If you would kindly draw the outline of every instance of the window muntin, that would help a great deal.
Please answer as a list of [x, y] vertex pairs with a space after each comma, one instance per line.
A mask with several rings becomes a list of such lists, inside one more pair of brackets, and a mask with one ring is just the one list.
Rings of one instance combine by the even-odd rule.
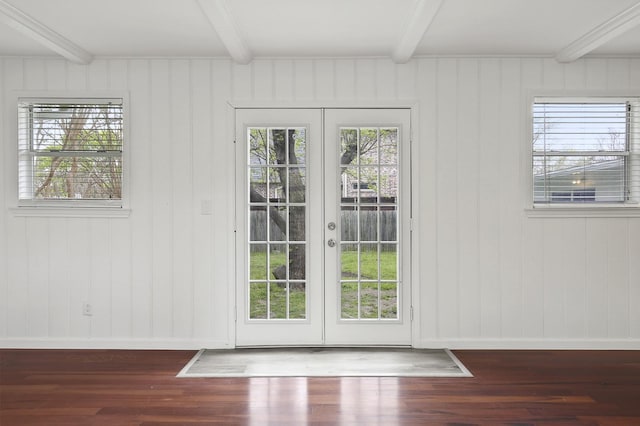
[[104, 99], [72, 99], [20, 98], [18, 102], [19, 186], [19, 205], [110, 206], [122, 206], [123, 158], [124, 135], [123, 130], [123, 102], [122, 98]]
[[638, 99], [582, 99], [538, 98], [534, 100], [533, 111], [532, 167], [533, 175], [533, 205], [556, 204], [597, 205], [612, 204], [630, 204], [637, 203], [640, 190], [640, 153], [638, 129]]

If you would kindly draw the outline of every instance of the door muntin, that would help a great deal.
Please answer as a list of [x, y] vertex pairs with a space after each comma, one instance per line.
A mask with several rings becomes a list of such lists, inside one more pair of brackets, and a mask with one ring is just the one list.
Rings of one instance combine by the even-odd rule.
[[400, 298], [399, 289], [398, 210], [400, 178], [398, 171], [398, 136], [400, 131], [399, 127], [342, 127], [338, 128], [340, 145], [339, 155], [340, 169], [340, 244], [339, 248], [340, 280], [340, 320], [378, 320], [383, 321], [398, 320]]
[[409, 180], [407, 152], [410, 110], [406, 109], [240, 109], [236, 111], [237, 156], [237, 210], [240, 220], [236, 231], [237, 287], [236, 345], [311, 345], [380, 344], [407, 345], [411, 343], [410, 294], [406, 272], [409, 268], [409, 239], [404, 224], [410, 216], [408, 184]]
[[249, 147], [248, 176], [249, 209], [247, 218], [249, 231], [248, 252], [249, 263], [248, 320], [305, 320], [307, 315], [306, 273], [307, 269], [306, 214], [307, 207], [306, 162], [306, 127], [266, 127], [249, 126], [245, 132]]

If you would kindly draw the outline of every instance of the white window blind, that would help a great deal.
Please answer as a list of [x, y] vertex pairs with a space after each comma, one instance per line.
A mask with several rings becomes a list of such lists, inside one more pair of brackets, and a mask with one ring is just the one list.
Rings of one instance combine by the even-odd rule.
[[45, 203], [69, 205], [121, 205], [122, 196], [123, 124], [123, 99], [44, 99], [20, 98], [18, 104], [19, 182], [19, 198], [22, 205]]
[[536, 98], [533, 107], [533, 204], [551, 204], [555, 203], [600, 205], [611, 204], [635, 204], [640, 198], [640, 99], [616, 99], [610, 98], [584, 99]]

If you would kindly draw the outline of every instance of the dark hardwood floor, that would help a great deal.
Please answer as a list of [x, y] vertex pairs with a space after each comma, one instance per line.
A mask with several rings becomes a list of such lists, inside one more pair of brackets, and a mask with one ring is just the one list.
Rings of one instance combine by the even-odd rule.
[[428, 425], [640, 425], [640, 351], [455, 351], [456, 355], [474, 374], [474, 378], [303, 378], [193, 379], [175, 378], [176, 374], [196, 352], [190, 351], [46, 350], [12, 350], [0, 350], [0, 425], [151, 425], [220, 424], [281, 425], [328, 424], [388, 425], [401, 424]]

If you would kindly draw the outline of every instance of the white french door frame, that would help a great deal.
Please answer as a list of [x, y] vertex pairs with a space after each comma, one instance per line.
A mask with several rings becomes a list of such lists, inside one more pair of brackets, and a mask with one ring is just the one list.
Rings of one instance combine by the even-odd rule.
[[[403, 141], [402, 150], [406, 151], [402, 159], [404, 163], [403, 167], [409, 169], [403, 175], [410, 177], [404, 182], [402, 196], [408, 198], [405, 205], [409, 210], [405, 216], [409, 221], [400, 225], [407, 228], [403, 231], [403, 237], [406, 241], [403, 245], [403, 263], [409, 263], [401, 268], [406, 272], [403, 281], [410, 284], [410, 303], [405, 320], [411, 321], [411, 329], [410, 346], [420, 347], [421, 321], [420, 309], [421, 295], [419, 278], [419, 256], [417, 240], [418, 228], [414, 210], [417, 205], [417, 196], [420, 183], [416, 165], [419, 147], [412, 142], [418, 137], [418, 103], [391, 102], [380, 105], [334, 105], [329, 103], [288, 106], [266, 106], [260, 103], [242, 103], [228, 102], [228, 111], [233, 123], [230, 127], [235, 142], [237, 132], [236, 111], [242, 109], [280, 110], [287, 109], [294, 110], [305, 109], [322, 110], [322, 129], [324, 133], [324, 109], [410, 109], [410, 126], [407, 140]], [[245, 274], [240, 268], [246, 266], [246, 260], [239, 259], [240, 248], [245, 245], [245, 235], [238, 232], [242, 224], [237, 222], [244, 216], [238, 209], [245, 209], [246, 205], [237, 199], [244, 200], [243, 195], [238, 192], [238, 168], [242, 166], [238, 161], [237, 152], [244, 141], [238, 140], [235, 144], [235, 170], [233, 187], [236, 191], [236, 197], [234, 219], [234, 248], [235, 279], [230, 284], [229, 300], [230, 304], [228, 329], [229, 347], [240, 346], [281, 345], [281, 343], [270, 343], [270, 337], [262, 342], [245, 342], [237, 339], [237, 322], [244, 321], [237, 306], [240, 302], [238, 292], [240, 288], [239, 281]], [[325, 345], [350, 345], [349, 342], [330, 341], [326, 342], [323, 330], [321, 342], [299, 340], [283, 343], [287, 345], [306, 346]], [[325, 327], [325, 303], [323, 294], [322, 316], [322, 327]], [[323, 265], [326, 241], [322, 241], [321, 247]], [[321, 220], [322, 226], [327, 225], [323, 207]], [[324, 280], [324, 270], [320, 278]], [[324, 170], [324, 152], [322, 166]], [[436, 302], [427, 304], [434, 306]], [[322, 139], [326, 140], [323, 132]]]
[[[284, 319], [264, 319], [260, 318], [248, 319], [250, 311], [248, 281], [249, 263], [247, 245], [250, 239], [248, 234], [249, 228], [246, 212], [250, 204], [247, 195], [249, 179], [247, 169], [248, 151], [246, 145], [246, 132], [248, 128], [269, 128], [286, 126], [290, 128], [306, 128], [305, 146], [305, 166], [306, 182], [322, 180], [322, 124], [322, 118], [315, 109], [291, 108], [263, 109], [246, 108], [236, 110], [236, 117], [241, 114], [247, 122], [236, 122], [236, 213], [236, 277], [235, 281], [236, 331], [235, 345], [243, 346], [305, 345], [312, 346], [323, 345], [323, 326], [324, 316], [322, 285], [324, 277], [323, 269], [322, 236], [320, 231], [311, 232], [310, 223], [322, 223], [322, 191], [310, 192], [305, 186], [305, 234], [304, 243], [307, 248], [305, 259], [305, 319], [288, 320]], [[283, 248], [289, 252], [290, 244], [287, 236], [287, 242], [272, 244]], [[264, 285], [270, 289], [273, 283], [268, 282]], [[322, 262], [312, 262], [311, 259], [322, 259]], [[270, 170], [272, 166], [259, 166]], [[284, 123], [281, 117], [286, 114], [286, 119]], [[264, 310], [269, 311], [268, 303]], [[267, 213], [270, 208], [267, 202]], [[310, 161], [312, 157], [318, 160]]]
[[[326, 108], [324, 116], [325, 177], [324, 182], [327, 186], [323, 191], [325, 195], [325, 238], [335, 238], [339, 241], [336, 247], [328, 247], [326, 240], [324, 245], [325, 255], [325, 344], [330, 346], [347, 345], [393, 345], [398, 346], [411, 345], [412, 341], [411, 249], [411, 209], [410, 144], [411, 138], [410, 113], [409, 109], [393, 108], [370, 108], [336, 109]], [[358, 238], [356, 245], [349, 241], [341, 241], [339, 227], [334, 231], [326, 230], [327, 222], [340, 222], [341, 208], [340, 195], [337, 191], [340, 186], [338, 179], [341, 175], [340, 168], [344, 166], [338, 160], [340, 149], [340, 134], [343, 128], [354, 129], [379, 128], [397, 128], [399, 137], [397, 143], [397, 161], [390, 167], [396, 169], [400, 184], [397, 190], [397, 201], [393, 204], [398, 214], [395, 243], [389, 244], [395, 247], [399, 260], [396, 278], [398, 304], [397, 319], [347, 319], [341, 316], [340, 303], [344, 300], [341, 291], [334, 283], [343, 283], [338, 266], [340, 254], [339, 248], [346, 246], [372, 246]], [[372, 204], [347, 203], [343, 206], [348, 209], [354, 208], [359, 210]], [[379, 159], [375, 174], [385, 167]], [[381, 239], [372, 245], [384, 246], [388, 244]], [[369, 169], [369, 165], [357, 165], [355, 169]], [[358, 293], [367, 284], [363, 282], [358, 285]], [[386, 205], [381, 203], [375, 207], [382, 209]], [[381, 292], [379, 280], [377, 291]], [[386, 177], [380, 172], [380, 179]], [[383, 195], [380, 188], [378, 194]]]

